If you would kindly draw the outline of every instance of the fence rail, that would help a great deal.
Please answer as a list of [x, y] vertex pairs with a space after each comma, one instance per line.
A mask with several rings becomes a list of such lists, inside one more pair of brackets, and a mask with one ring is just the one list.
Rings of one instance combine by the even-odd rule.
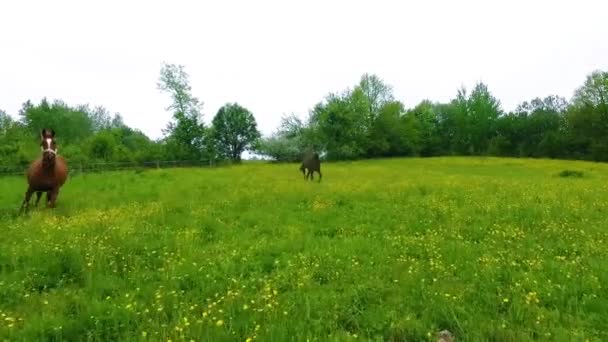
[[[69, 171], [70, 175], [81, 173], [92, 173], [110, 171], [136, 170], [145, 169], [156, 169], [182, 167], [213, 167], [228, 164], [224, 162], [219, 162], [210, 160], [192, 161], [184, 160], [186, 161], [155, 161], [133, 162], [90, 163], [68, 163]], [[29, 165], [11, 166], [4, 166], [0, 165], [0, 176], [13, 176], [24, 175]]]

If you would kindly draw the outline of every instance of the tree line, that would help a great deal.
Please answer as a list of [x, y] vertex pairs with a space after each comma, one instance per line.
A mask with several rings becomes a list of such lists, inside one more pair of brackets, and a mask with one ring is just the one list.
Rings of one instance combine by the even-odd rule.
[[444, 103], [425, 100], [410, 109], [394, 97], [392, 87], [374, 74], [363, 74], [358, 83], [340, 92], [330, 93], [312, 108], [304, 121], [294, 114], [283, 116], [277, 130], [268, 137], [261, 136], [253, 113], [237, 103], [228, 103], [219, 109], [209, 126], [202, 121], [202, 102], [192, 94], [188, 75], [182, 65], [162, 64], [158, 85], [159, 90], [171, 96], [172, 101], [167, 110], [172, 111], [172, 119], [164, 130], [162, 139], [152, 140], [140, 131], [125, 125], [120, 114], [111, 115], [104, 107], [70, 106], [60, 100], [50, 101], [44, 99], [36, 105], [26, 100], [15, 119], [0, 110], [0, 165], [27, 165], [39, 152], [37, 136], [43, 127], [54, 127], [60, 140], [61, 152], [71, 163], [110, 162], [138, 162], [162, 160], [212, 161], [229, 160], [239, 162], [244, 151], [250, 151], [277, 161], [300, 161], [305, 150], [315, 149], [327, 160], [345, 160], [402, 156], [483, 155], [521, 157], [538, 157], [608, 161], [608, 72], [592, 71], [569, 100], [556, 95], [524, 101], [513, 111], [504, 111], [499, 100], [493, 96], [486, 84], [479, 82], [469, 91], [463, 87], [457, 90], [454, 98]]
[[484, 155], [518, 157], [578, 159], [601, 161], [608, 161], [608, 72], [594, 71], [587, 76], [583, 84], [576, 90], [570, 101], [556, 95], [535, 98], [522, 102], [514, 111], [506, 112], [502, 109], [500, 101], [492, 95], [487, 85], [482, 82], [477, 83], [470, 92], [464, 87], [458, 89], [454, 98], [445, 103], [424, 100], [412, 108], [407, 108], [399, 101], [394, 98], [392, 87], [375, 75], [364, 74], [355, 86], [338, 93], [330, 93], [311, 110], [305, 121], [292, 114], [283, 117], [279, 128], [269, 137], [262, 139], [258, 147], [260, 153], [282, 161], [294, 161], [299, 159], [303, 150], [310, 147], [322, 152], [327, 160], [338, 160], [406, 156], [420, 156], [424, 157], [451, 155], [474, 156]]
[[238, 162], [244, 150], [254, 150], [261, 137], [253, 114], [247, 109], [237, 103], [226, 103], [215, 115], [209, 127], [204, 124], [201, 111], [202, 103], [191, 92], [189, 76], [181, 65], [163, 64], [157, 86], [159, 90], [169, 95], [172, 100], [171, 105], [166, 109], [172, 111], [172, 119], [163, 130], [163, 138], [156, 140], [152, 140], [139, 130], [127, 126], [119, 113], [112, 115], [102, 106], [92, 108], [87, 105], [71, 106], [60, 100], [49, 101], [43, 98], [37, 105], [26, 100], [15, 119], [0, 109], [0, 166], [27, 166], [40, 152], [38, 144], [40, 131], [44, 128], [52, 128], [56, 131], [60, 152], [72, 164], [104, 163], [119, 162], [180, 161], [199, 162], [230, 160]]

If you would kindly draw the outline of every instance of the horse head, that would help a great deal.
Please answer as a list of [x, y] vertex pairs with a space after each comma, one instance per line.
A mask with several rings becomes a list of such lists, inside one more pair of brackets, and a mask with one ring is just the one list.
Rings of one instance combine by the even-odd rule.
[[41, 138], [40, 145], [42, 153], [43, 161], [45, 165], [49, 166], [54, 164], [57, 153], [57, 146], [55, 140], [55, 131], [51, 129], [52, 130], [45, 129], [42, 130], [40, 137]]

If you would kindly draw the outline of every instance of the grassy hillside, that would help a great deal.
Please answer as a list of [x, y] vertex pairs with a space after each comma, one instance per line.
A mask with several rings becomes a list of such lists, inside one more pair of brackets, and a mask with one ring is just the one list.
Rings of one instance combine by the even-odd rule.
[[[81, 175], [70, 179], [61, 192], [55, 211], [40, 208], [25, 216], [14, 217], [25, 190], [25, 178], [0, 178], [0, 340], [169, 340], [246, 341], [366, 340], [421, 341], [446, 328], [463, 341], [513, 341], [540, 340], [599, 341], [608, 339], [608, 165], [577, 162], [480, 158], [438, 158], [367, 161], [323, 165], [323, 182], [305, 182], [296, 165], [255, 164], [213, 169], [178, 169]], [[564, 170], [581, 171], [582, 177], [574, 176]]]

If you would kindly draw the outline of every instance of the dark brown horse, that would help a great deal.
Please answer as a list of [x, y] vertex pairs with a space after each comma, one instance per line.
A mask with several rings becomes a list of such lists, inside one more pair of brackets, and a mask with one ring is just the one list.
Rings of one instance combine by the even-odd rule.
[[[313, 180], [314, 171], [318, 172], [319, 176], [319, 182], [321, 181], [322, 175], [320, 168], [320, 159], [318, 153], [314, 152], [308, 152], [304, 157], [303, 161], [300, 167], [300, 170], [305, 177], [306, 181], [310, 176], [310, 180]], [[308, 173], [305, 172], [306, 169]]]
[[46, 193], [46, 197], [47, 207], [54, 209], [59, 191], [67, 179], [68, 171], [67, 165], [65, 159], [57, 154], [57, 146], [55, 140], [55, 130], [42, 129], [40, 140], [42, 155], [32, 163], [26, 173], [28, 184], [28, 188], [21, 209], [28, 209], [30, 200], [33, 193], [36, 192], [36, 199], [35, 206], [37, 206], [43, 191]]

